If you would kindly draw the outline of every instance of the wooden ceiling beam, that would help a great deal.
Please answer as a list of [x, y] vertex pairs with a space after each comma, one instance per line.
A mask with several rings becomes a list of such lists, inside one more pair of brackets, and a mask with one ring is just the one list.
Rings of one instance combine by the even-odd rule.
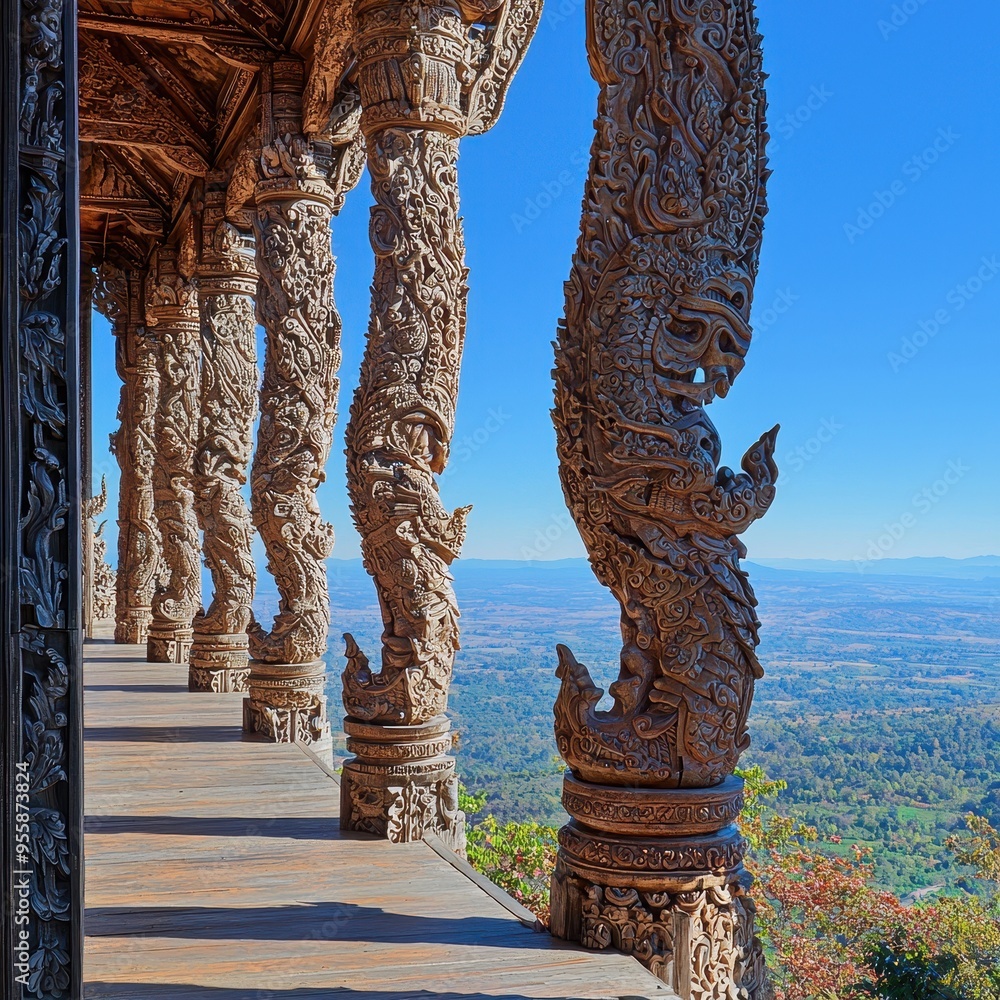
[[78, 17], [79, 30], [107, 34], [115, 34], [169, 43], [198, 44], [212, 51], [219, 49], [223, 51], [244, 50], [249, 54], [255, 50], [259, 52], [257, 62], [266, 61], [270, 52], [277, 52], [277, 45], [256, 34], [250, 34], [241, 29], [223, 25], [205, 25], [156, 18], [132, 17], [84, 11], [80, 10]]

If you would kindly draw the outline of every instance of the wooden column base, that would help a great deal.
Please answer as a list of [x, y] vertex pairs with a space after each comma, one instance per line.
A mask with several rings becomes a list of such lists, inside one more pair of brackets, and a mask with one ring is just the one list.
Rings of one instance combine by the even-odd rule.
[[149, 628], [147, 638], [147, 663], [188, 663], [193, 639], [193, 629], [169, 623], [161, 623], [153, 620]]
[[713, 1000], [720, 997], [765, 1000], [772, 997], [760, 944], [754, 933], [755, 907], [748, 894], [752, 881], [743, 866], [745, 845], [736, 826], [743, 800], [743, 781], [734, 777], [714, 789], [686, 790], [639, 789], [588, 784], [568, 774], [564, 781], [563, 803], [573, 819], [560, 831], [558, 860], [552, 881], [552, 934], [593, 949], [615, 948], [638, 959], [686, 1000]]
[[325, 680], [325, 664], [322, 660], [301, 664], [274, 664], [251, 660], [248, 682], [248, 697], [244, 699], [243, 730], [247, 738], [276, 743], [297, 743], [327, 746], [332, 738], [326, 707]]
[[151, 608], [134, 608], [128, 610], [124, 616], [116, 621], [115, 632], [115, 644], [142, 645], [146, 644], [152, 617]]
[[454, 758], [446, 755], [454, 743], [450, 721], [443, 715], [424, 724], [411, 726], [380, 725], [347, 718], [344, 722], [348, 752], [356, 755], [345, 762], [341, 782], [341, 830], [367, 832], [396, 843], [419, 841], [427, 833], [436, 833], [454, 852], [465, 856], [465, 814], [458, 809], [458, 784]]
[[248, 648], [248, 637], [246, 633], [226, 634], [201, 634], [196, 629], [191, 650], [189, 664], [189, 691], [218, 693], [247, 692], [250, 671]]

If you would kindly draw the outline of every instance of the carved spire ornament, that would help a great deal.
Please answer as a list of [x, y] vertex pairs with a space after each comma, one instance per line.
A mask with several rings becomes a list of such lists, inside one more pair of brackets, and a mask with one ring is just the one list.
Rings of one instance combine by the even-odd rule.
[[95, 296], [96, 307], [111, 322], [116, 341], [116, 368], [122, 384], [118, 413], [119, 428], [111, 437], [111, 449], [120, 467], [118, 522], [118, 555], [116, 576], [115, 643], [138, 645], [146, 644], [152, 613], [153, 595], [157, 587], [161, 564], [161, 537], [154, 511], [152, 474], [156, 459], [156, 419], [160, 386], [156, 343], [146, 331], [144, 308], [144, 273], [135, 271], [126, 272], [104, 263], [99, 270]]
[[537, 25], [541, 3], [529, 0], [414, 5], [398, 0], [358, 0], [355, 9], [362, 117], [374, 198], [370, 235], [376, 258], [371, 322], [367, 347], [347, 435], [348, 485], [367, 570], [375, 578], [384, 624], [381, 672], [373, 675], [366, 657], [349, 635], [343, 685], [349, 751], [357, 755], [344, 766], [342, 828], [370, 831], [396, 841], [416, 839], [433, 829], [459, 848], [464, 844], [464, 818], [457, 808], [457, 783], [445, 710], [459, 636], [458, 611], [449, 567], [461, 551], [469, 508], [446, 511], [435, 479], [446, 467], [453, 430], [465, 326], [467, 292], [464, 241], [458, 210], [457, 163], [460, 137], [488, 130], [499, 114], [503, 98]]
[[156, 418], [156, 459], [153, 469], [154, 508], [160, 531], [166, 572], [163, 583], [153, 595], [152, 619], [147, 642], [147, 661], [186, 663], [191, 649], [194, 616], [201, 611], [200, 544], [192, 487], [193, 465], [199, 418], [200, 323], [196, 288], [190, 276], [182, 273], [180, 255], [175, 248], [159, 247], [148, 276], [145, 301], [147, 326], [156, 342], [160, 387]]
[[567, 289], [566, 319], [559, 332], [555, 418], [564, 492], [598, 577], [622, 603], [623, 651], [610, 711], [596, 708], [603, 693], [567, 648], [560, 646], [555, 728], [559, 749], [569, 766], [563, 800], [573, 820], [562, 830], [552, 898], [554, 934], [596, 948], [614, 947], [633, 953], [688, 1000], [762, 998], [768, 990], [737, 828], [743, 785], [732, 773], [748, 744], [747, 717], [758, 677], [756, 600], [740, 562], [746, 552], [737, 535], [766, 512], [775, 494], [774, 429], [745, 455], [741, 475], [719, 465], [722, 444], [703, 407], [728, 391], [744, 364], [765, 206], [766, 136], [761, 45], [752, 0], [662, 0], [642, 7], [619, 0], [588, 0], [588, 48], [592, 70], [602, 89], [579, 247]]
[[210, 176], [201, 217], [201, 252], [196, 276], [201, 324], [201, 415], [193, 471], [194, 503], [203, 538], [204, 560], [213, 577], [214, 596], [205, 614], [195, 618], [189, 673], [189, 689], [214, 692], [248, 690], [248, 627], [251, 622], [256, 573], [251, 551], [253, 528], [241, 487], [246, 483], [258, 397], [255, 301], [257, 276], [252, 239], [225, 217], [226, 177]]
[[345, 195], [357, 182], [364, 162], [356, 127], [357, 113], [347, 115], [338, 133], [323, 139], [306, 137], [301, 130], [303, 67], [297, 60], [282, 59], [269, 68], [271, 87], [265, 106], [255, 222], [258, 266], [261, 278], [259, 312], [267, 337], [258, 440], [251, 473], [253, 519], [266, 548], [268, 565], [280, 595], [279, 610], [270, 633], [257, 624], [250, 629], [251, 674], [244, 709], [244, 731], [277, 742], [320, 742], [330, 738], [324, 683], [330, 609], [325, 561], [333, 550], [334, 529], [322, 519], [316, 496], [330, 452], [339, 384], [341, 322], [333, 302], [334, 263], [329, 226]]
[[96, 518], [106, 510], [108, 499], [106, 477], [101, 478], [101, 493], [83, 500], [84, 539], [91, 551], [84, 553], [84, 565], [88, 567], [90, 578], [84, 589], [85, 609], [89, 623], [87, 633], [92, 636], [94, 623], [114, 618], [116, 601], [116, 573], [106, 561], [107, 543], [103, 536], [104, 521], [96, 525]]

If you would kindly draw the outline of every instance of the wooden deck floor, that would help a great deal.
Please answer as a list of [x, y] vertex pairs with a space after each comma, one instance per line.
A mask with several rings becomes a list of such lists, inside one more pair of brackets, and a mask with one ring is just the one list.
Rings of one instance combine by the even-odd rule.
[[512, 911], [425, 843], [397, 847], [366, 836], [339, 833], [337, 780], [310, 755], [295, 747], [242, 742], [240, 696], [188, 694], [184, 667], [145, 664], [139, 649], [95, 641], [86, 647], [86, 996], [92, 1000], [405, 1000], [477, 1000], [481, 998], [672, 997], [672, 993], [631, 959], [612, 953], [594, 954], [556, 941], [525, 926]]

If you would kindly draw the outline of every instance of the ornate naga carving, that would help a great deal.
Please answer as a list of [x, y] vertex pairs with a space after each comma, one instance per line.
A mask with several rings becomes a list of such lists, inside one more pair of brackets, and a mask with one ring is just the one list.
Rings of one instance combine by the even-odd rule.
[[[458, 214], [457, 160], [460, 136], [492, 124], [537, 23], [541, 4], [522, 2], [459, 5], [449, 2], [417, 7], [395, 0], [359, 0], [355, 7], [362, 115], [375, 203], [370, 236], [377, 257], [368, 345], [348, 430], [348, 483], [367, 568], [375, 579], [385, 624], [381, 673], [373, 675], [365, 656], [348, 636], [348, 665], [343, 677], [345, 710], [354, 719], [395, 724], [423, 724], [444, 712], [459, 637], [458, 612], [449, 570], [464, 541], [469, 507], [447, 512], [440, 499], [435, 477], [445, 470], [453, 430], [465, 326], [467, 292], [463, 234]], [[479, 31], [470, 22], [483, 20], [491, 25]]]
[[575, 773], [588, 780], [625, 785], [704, 787], [724, 780], [747, 745], [746, 722], [755, 680], [758, 676], [756, 600], [739, 562], [745, 551], [737, 535], [766, 511], [775, 493], [774, 429], [743, 457], [743, 475], [718, 466], [722, 445], [703, 405], [726, 393], [742, 368], [750, 340], [749, 318], [765, 206], [764, 111], [760, 47], [750, 0], [711, 0], [696, 7], [674, 0], [627, 14], [617, 0], [591, 0], [590, 60], [602, 87], [593, 164], [585, 198], [583, 231], [567, 294], [567, 314], [559, 335], [555, 418], [565, 495], [599, 578], [622, 603], [623, 665], [610, 713], [595, 710], [602, 694], [566, 648], [560, 649], [561, 692], [556, 707], [559, 748]]
[[[436, 478], [446, 467], [453, 432], [466, 319], [467, 273], [458, 202], [457, 162], [460, 136], [483, 131], [492, 124], [539, 19], [540, 3], [530, 0], [414, 5], [398, 0], [357, 0], [355, 10], [362, 117], [375, 202], [369, 234], [377, 259], [367, 348], [347, 434], [348, 484], [366, 565], [376, 582], [384, 624], [381, 672], [373, 675], [366, 657], [349, 635], [343, 685], [349, 750], [356, 755], [343, 766], [341, 828], [367, 830], [396, 841], [414, 840], [433, 830], [460, 851], [464, 849], [464, 816], [458, 810], [454, 758], [445, 756], [451, 728], [444, 714], [459, 636], [458, 610], [449, 569], [465, 539], [468, 506], [452, 512], [442, 506]], [[427, 746], [443, 742], [430, 761]]]
[[192, 620], [201, 609], [200, 546], [192, 486], [194, 452], [198, 432], [199, 363], [200, 359], [199, 318], [196, 288], [189, 275], [182, 273], [180, 255], [176, 249], [160, 247], [148, 276], [145, 296], [146, 320], [156, 341], [160, 388], [156, 419], [156, 458], [152, 477], [155, 513], [160, 530], [166, 571], [165, 582], [153, 594], [152, 619], [146, 648], [149, 662], [187, 662], [192, 636]]
[[155, 341], [146, 333], [143, 300], [145, 276], [138, 272], [125, 272], [106, 264], [99, 269], [95, 298], [96, 306], [111, 323], [116, 339], [116, 368], [122, 384], [118, 413], [119, 428], [111, 437], [111, 449], [120, 466], [118, 523], [119, 527], [115, 612], [115, 642], [126, 644], [145, 644], [151, 619], [153, 595], [159, 581], [162, 557], [160, 531], [155, 517], [152, 478], [156, 457], [156, 419], [160, 382]]
[[[722, 444], [703, 407], [728, 391], [744, 364], [765, 206], [765, 104], [760, 39], [752, 0], [663, 0], [643, 8], [618, 0], [588, 0], [588, 50], [593, 74], [602, 88], [579, 246], [567, 290], [567, 314], [559, 334], [555, 418], [564, 492], [598, 577], [621, 602], [624, 647], [610, 711], [597, 710], [602, 693], [568, 649], [560, 646], [555, 726], [559, 748], [570, 767], [565, 800], [574, 819], [561, 833], [560, 860], [553, 886], [554, 932], [594, 946], [628, 946], [687, 998], [763, 996], [762, 961], [752, 933], [752, 907], [744, 904], [739, 834], [725, 815], [715, 815], [711, 830], [694, 830], [677, 805], [693, 790], [725, 784], [748, 744], [747, 717], [758, 677], [756, 600], [740, 562], [746, 552], [737, 535], [766, 512], [775, 494], [774, 428], [745, 454], [741, 475], [719, 465]], [[642, 789], [667, 821], [654, 832], [639, 818], [629, 789]], [[671, 946], [669, 929], [652, 941], [663, 919], [712, 943]], [[616, 788], [625, 821], [593, 808], [598, 792], [614, 801]], [[655, 874], [638, 877], [627, 860], [633, 856]], [[721, 852], [711, 864], [702, 853], [714, 837]]]
[[193, 471], [195, 509], [203, 535], [204, 558], [214, 582], [214, 597], [205, 614], [195, 619], [189, 676], [190, 690], [244, 691], [249, 670], [247, 629], [251, 622], [256, 573], [251, 548], [253, 530], [249, 510], [241, 492], [251, 457], [253, 424], [257, 409], [256, 321], [254, 299], [257, 283], [253, 241], [225, 217], [226, 178], [210, 177], [201, 220], [202, 244], [197, 279], [201, 329], [201, 415]]
[[347, 191], [355, 185], [362, 169], [356, 113], [349, 114], [334, 136], [309, 141], [301, 132], [302, 65], [294, 60], [279, 60], [273, 67], [256, 196], [257, 261], [261, 277], [259, 314], [267, 336], [260, 425], [251, 475], [253, 519], [265, 545], [269, 568], [280, 594], [279, 610], [270, 633], [255, 623], [250, 630], [251, 674], [244, 718], [244, 729], [274, 740], [297, 739], [312, 741], [328, 737], [323, 680], [330, 612], [325, 563], [333, 548], [333, 527], [323, 521], [315, 495], [329, 457], [336, 414], [341, 323], [333, 303], [334, 264], [329, 226]]

